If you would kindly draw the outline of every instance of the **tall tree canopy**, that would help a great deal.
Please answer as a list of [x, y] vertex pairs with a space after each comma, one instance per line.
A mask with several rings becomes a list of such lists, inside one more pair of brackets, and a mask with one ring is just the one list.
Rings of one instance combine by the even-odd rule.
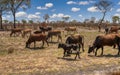
[[6, 1], [2, 0], [0, 0], [0, 29], [3, 29], [2, 22], [2, 16], [4, 11], [8, 10], [7, 3]]
[[27, 9], [25, 8], [30, 7], [30, 1], [32, 0], [3, 0], [6, 1], [8, 4], [8, 6], [11, 11], [14, 18], [14, 28], [16, 28], [15, 24], [16, 16], [17, 15], [15, 15], [18, 10], [20, 7], [20, 5], [23, 9]]
[[105, 16], [107, 12], [111, 10], [113, 6], [113, 2], [112, 2], [108, 0], [99, 0], [99, 2], [95, 3], [95, 7], [97, 7], [98, 11], [99, 9], [101, 13], [103, 13], [102, 19], [101, 20], [99, 24], [98, 25], [99, 29], [99, 33], [101, 31], [101, 27], [102, 21], [104, 21]]

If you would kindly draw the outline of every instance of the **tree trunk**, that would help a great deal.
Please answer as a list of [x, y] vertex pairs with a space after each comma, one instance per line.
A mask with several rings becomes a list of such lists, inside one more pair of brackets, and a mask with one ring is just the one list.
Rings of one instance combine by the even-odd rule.
[[106, 12], [105, 13], [104, 11], [103, 16], [99, 24], [98, 23], [99, 32], [101, 32], [101, 25], [103, 20], [104, 20]]
[[14, 28], [16, 28], [16, 22], [15, 24], [16, 19], [15, 12], [13, 12], [14, 21], [13, 25], [14, 23]]
[[2, 20], [2, 15], [0, 13], [0, 29], [3, 29]]

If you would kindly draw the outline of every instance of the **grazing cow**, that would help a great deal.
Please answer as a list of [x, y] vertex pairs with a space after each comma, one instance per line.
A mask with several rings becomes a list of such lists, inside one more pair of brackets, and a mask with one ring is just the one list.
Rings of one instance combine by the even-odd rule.
[[[102, 47], [107, 46], [113, 46], [117, 44], [119, 49], [120, 45], [119, 47], [119, 35], [117, 34], [109, 34], [107, 35], [98, 35], [95, 40], [92, 46], [89, 47], [88, 52], [89, 53], [94, 52], [95, 47], [96, 48], [95, 57], [97, 55], [97, 51], [100, 47], [102, 50], [101, 55], [103, 55], [103, 52], [104, 48]], [[120, 48], [118, 51], [118, 56], [120, 52]]]
[[120, 30], [120, 27], [116, 26], [112, 26], [109, 31], [109, 33], [114, 33], [112, 32], [118, 33], [118, 30]]
[[[69, 44], [79, 44], [79, 47], [82, 46], [83, 53], [84, 51], [84, 36], [83, 36], [79, 34], [75, 34], [73, 35], [72, 35], [68, 37], [67, 36], [66, 43]], [[80, 51], [80, 48], [79, 49]]]
[[[76, 53], [75, 60], [77, 57], [77, 55], [80, 60], [80, 55], [78, 54], [80, 54], [79, 50], [76, 49], [78, 49], [78, 45], [74, 44], [69, 44], [59, 43], [58, 46], [58, 48], [63, 48], [64, 52], [63, 53], [63, 57], [68, 56], [70, 54], [71, 54], [72, 49], [73, 50], [77, 52]], [[67, 53], [67, 54], [66, 55], [66, 53]]]
[[[14, 28], [14, 29], [11, 29], [10, 37], [14, 34], [15, 37], [15, 34], [19, 35], [18, 34], [21, 34], [22, 35], [22, 31], [23, 29], [20, 28]], [[17, 34], [18, 33], [18, 34]]]
[[31, 36], [32, 29], [24, 29], [23, 32], [22, 36], [24, 39], [24, 37], [28, 35], [26, 34], [30, 34]]
[[42, 41], [43, 43], [41, 47], [45, 46], [44, 45], [44, 42], [46, 42], [48, 46], [49, 46], [49, 45], [46, 38], [47, 38], [47, 35], [45, 34], [31, 34], [31, 35], [26, 43], [26, 47], [30, 47], [30, 45], [33, 41], [34, 43], [34, 47], [35, 49], [36, 41]]
[[52, 42], [52, 38], [53, 36], [57, 36], [58, 37], [58, 41], [59, 43], [59, 38], [62, 42], [61, 31], [59, 30], [51, 30], [53, 31], [49, 31], [48, 34], [47, 39], [51, 38], [51, 42]]
[[67, 31], [67, 33], [67, 35], [69, 31], [70, 33], [70, 31], [74, 31], [74, 33], [78, 31], [77, 30], [76, 27], [68, 27], [64, 29]]
[[40, 26], [39, 29], [44, 33], [47, 31], [51, 31], [52, 29], [52, 27], [48, 26], [49, 27], [44, 27]]

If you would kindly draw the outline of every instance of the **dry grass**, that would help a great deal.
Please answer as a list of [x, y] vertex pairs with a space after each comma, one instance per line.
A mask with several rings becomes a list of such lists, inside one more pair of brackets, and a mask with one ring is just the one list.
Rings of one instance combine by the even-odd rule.
[[[79, 32], [80, 34], [85, 36], [85, 52], [83, 53], [81, 49], [81, 59], [73, 60], [74, 59], [74, 55], [71, 56], [64, 59], [62, 58], [63, 54], [63, 50], [57, 48], [57, 44], [51, 42], [49, 48], [45, 43], [45, 47], [42, 49], [38, 48], [34, 49], [31, 49], [25, 48], [25, 43], [27, 39], [28, 38], [16, 37], [10, 37], [9, 34], [11, 32], [0, 32], [1, 39], [0, 40], [0, 73], [5, 75], [19, 75], [17, 74], [24, 75], [52, 75], [61, 74], [65, 74], [73, 72], [86, 72], [91, 71], [104, 69], [104, 68], [113, 66], [120, 65], [120, 56], [117, 56], [117, 49], [113, 49], [112, 47], [105, 47], [104, 54], [105, 55], [96, 57], [91, 53], [89, 57], [87, 53], [88, 47], [88, 45], [92, 43], [97, 35], [99, 34], [103, 34], [103, 32], [97, 32], [97, 30], [90, 30], [80, 29]], [[41, 42], [37, 42], [37, 47], [40, 47]], [[63, 43], [65, 39], [66, 39], [63, 34]], [[98, 55], [99, 55], [101, 50], [99, 50]], [[54, 41], [58, 40], [55, 38], [54, 38], [55, 39]], [[30, 47], [33, 47], [33, 43], [32, 46]]]

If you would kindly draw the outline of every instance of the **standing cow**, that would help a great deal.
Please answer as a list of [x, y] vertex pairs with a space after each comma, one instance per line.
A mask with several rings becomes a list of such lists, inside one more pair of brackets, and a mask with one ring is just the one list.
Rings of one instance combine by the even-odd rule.
[[113, 46], [117, 44], [118, 48], [118, 56], [120, 52], [120, 43], [119, 45], [120, 40], [120, 36], [117, 34], [109, 34], [107, 35], [98, 35], [95, 40], [92, 46], [89, 47], [88, 53], [94, 52], [94, 49], [96, 49], [95, 53], [95, 57], [97, 55], [97, 51], [100, 47], [102, 50], [101, 55], [103, 55], [104, 46]]
[[82, 46], [83, 53], [84, 51], [84, 36], [79, 34], [75, 34], [73, 35], [72, 35], [68, 37], [67, 36], [66, 43], [69, 44], [78, 44], [79, 46], [79, 51], [81, 46]]

